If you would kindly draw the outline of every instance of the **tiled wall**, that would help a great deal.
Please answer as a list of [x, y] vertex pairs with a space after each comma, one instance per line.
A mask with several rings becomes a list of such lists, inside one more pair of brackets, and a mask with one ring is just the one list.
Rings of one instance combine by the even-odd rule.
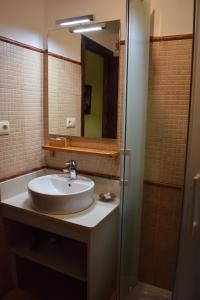
[[69, 153], [59, 152], [55, 153], [55, 156], [51, 156], [51, 152], [47, 151], [46, 156], [46, 164], [49, 166], [63, 169], [65, 163], [69, 160], [75, 159], [77, 162], [77, 166], [79, 170], [85, 171], [93, 173], [97, 173], [106, 175], [110, 175], [114, 176], [119, 175], [119, 160], [114, 158], [108, 158], [104, 157], [85, 154]]
[[[43, 155], [41, 147], [43, 138], [43, 54], [4, 42], [0, 40], [0, 120], [8, 120], [10, 123], [10, 134], [6, 136], [0, 136], [0, 180], [7, 177], [13, 176], [26, 171], [43, 166]], [[8, 263], [8, 254], [5, 247], [4, 234], [1, 217], [0, 218], [0, 295], [9, 288], [10, 278]]]
[[[145, 180], [150, 183], [144, 184], [142, 228], [140, 264], [140, 268], [139, 272], [140, 280], [167, 289], [172, 289], [175, 272], [177, 250], [182, 201], [182, 191], [185, 161], [188, 118], [188, 114], [190, 94], [190, 84], [192, 49], [192, 39], [184, 40], [176, 40], [155, 42], [151, 43], [150, 60], [149, 95], [147, 122], [146, 152], [145, 163]], [[158, 186], [161, 182], [164, 186]]]
[[0, 136], [0, 179], [15, 175], [16, 174], [39, 167], [43, 165], [43, 156], [41, 148], [43, 136], [43, 55], [41, 53], [20, 47], [1, 41], [0, 42], [0, 120], [8, 120], [10, 123], [10, 134], [5, 136]]
[[145, 169], [145, 180], [156, 182], [166, 183], [176, 185], [182, 185], [183, 181], [185, 154], [187, 133], [190, 87], [191, 62], [192, 56], [192, 39], [184, 40], [164, 41], [151, 43], [150, 62], [149, 95], [148, 103], [147, 126], [146, 148]]
[[173, 286], [173, 282], [175, 273], [179, 231], [180, 226], [182, 197], [182, 190], [145, 184], [144, 187], [144, 195], [142, 219], [141, 249], [140, 256], [140, 260], [139, 277], [141, 281], [163, 288], [172, 290]]
[[[48, 56], [48, 91], [49, 113], [49, 132], [52, 134], [60, 134], [77, 136], [81, 136], [81, 65], [70, 62], [65, 60], [50, 56]], [[76, 128], [66, 128], [66, 117], [76, 117]]]

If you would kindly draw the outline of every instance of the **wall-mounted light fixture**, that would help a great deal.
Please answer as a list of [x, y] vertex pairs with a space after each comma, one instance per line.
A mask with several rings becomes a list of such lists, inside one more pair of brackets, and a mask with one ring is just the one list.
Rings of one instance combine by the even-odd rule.
[[92, 15], [84, 15], [86, 16], [81, 16], [77, 17], [69, 18], [58, 20], [56, 21], [56, 25], [63, 26], [69, 26], [78, 24], [82, 24], [89, 23], [94, 20], [94, 16]]
[[91, 32], [100, 31], [106, 28], [106, 24], [104, 23], [100, 23], [98, 24], [94, 24], [90, 25], [80, 26], [70, 28], [70, 30], [69, 31], [73, 33], [78, 33]]

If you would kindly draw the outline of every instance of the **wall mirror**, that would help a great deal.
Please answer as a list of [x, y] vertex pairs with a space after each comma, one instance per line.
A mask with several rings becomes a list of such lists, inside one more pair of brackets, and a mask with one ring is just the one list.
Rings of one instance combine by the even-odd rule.
[[95, 138], [117, 138], [118, 93], [119, 79], [119, 55], [120, 33], [120, 21], [116, 20], [97, 24], [103, 28], [97, 31], [77, 33], [79, 32], [73, 32], [73, 28], [65, 27], [50, 31], [48, 37], [48, 112], [49, 134], [56, 135], [81, 136]]

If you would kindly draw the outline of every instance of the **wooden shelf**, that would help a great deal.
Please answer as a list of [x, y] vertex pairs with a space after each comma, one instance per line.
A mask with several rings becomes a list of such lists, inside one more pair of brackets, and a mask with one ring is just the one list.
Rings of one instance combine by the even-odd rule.
[[87, 266], [86, 258], [87, 260], [86, 254], [86, 250], [83, 245], [75, 241], [71, 241], [61, 246], [54, 243], [44, 243], [36, 250], [32, 250], [30, 240], [25, 242], [17, 245], [12, 249], [12, 253], [19, 256], [54, 270], [66, 275], [85, 282], [87, 281], [87, 275], [86, 268], [87, 270], [86, 264]]
[[71, 146], [67, 147], [57, 147], [48, 145], [44, 145], [42, 148], [45, 150], [53, 151], [70, 152], [86, 154], [88, 154], [100, 156], [105, 156], [115, 158], [119, 156], [119, 151], [115, 150], [108, 150], [94, 149], [90, 148], [74, 147]]

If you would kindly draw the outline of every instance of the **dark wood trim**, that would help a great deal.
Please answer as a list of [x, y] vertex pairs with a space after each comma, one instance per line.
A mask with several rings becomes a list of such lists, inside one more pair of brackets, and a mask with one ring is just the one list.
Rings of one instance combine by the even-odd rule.
[[85, 46], [86, 49], [96, 53], [97, 54], [103, 56], [109, 57], [113, 57], [113, 52], [105, 47], [101, 45], [89, 38], [83, 35], [82, 36], [82, 42], [84, 42]]
[[81, 62], [71, 59], [67, 57], [62, 56], [52, 52], [47, 52], [49, 51], [45, 49], [45, 50], [26, 44], [20, 42], [6, 37], [0, 36], [0, 41], [7, 43], [23, 48], [37, 52], [44, 54], [48, 53], [48, 56], [51, 56], [60, 59], [76, 64], [81, 65]]
[[0, 41], [2, 41], [16, 46], [30, 50], [41, 53], [43, 53], [46, 51], [44, 50], [39, 48], [26, 44], [23, 43], [9, 38], [2, 36], [0, 36]]
[[[83, 170], [78, 170], [78, 174], [82, 174], [84, 175], [98, 177], [107, 179], [116, 180], [120, 181], [120, 177], [116, 175], [105, 174], [94, 172], [87, 171]], [[46, 168], [49, 169], [53, 169], [58, 171], [62, 171], [62, 168], [60, 168], [48, 165]]]
[[125, 40], [122, 40], [118, 43], [121, 45], [125, 45]]
[[78, 170], [79, 173], [82, 174], [86, 175], [91, 176], [99, 177], [109, 179], [116, 180], [120, 181], [120, 177], [115, 175], [105, 174], [95, 172], [91, 172], [82, 170]]
[[110, 138], [117, 139], [117, 132], [118, 110], [118, 102], [119, 94], [118, 96], [119, 84], [119, 57], [117, 56], [114, 56], [110, 57], [104, 57], [104, 65], [103, 88], [103, 100], [102, 123], [102, 137], [106, 138]]
[[158, 182], [153, 182], [146, 180], [144, 180], [144, 184], [155, 186], [159, 187], [168, 188], [180, 190], [183, 189], [183, 186], [179, 185], [175, 185], [167, 183], [162, 183], [160, 182], [156, 183]]
[[17, 173], [14, 175], [0, 179], [0, 183], [8, 180], [13, 179], [17, 177], [21, 176], [34, 172], [41, 170], [46, 168], [46, 166], [44, 166], [37, 168], [28, 170], [23, 172]]
[[67, 57], [62, 56], [55, 53], [49, 52], [47, 52], [48, 56], [55, 57], [55, 58], [70, 62], [76, 64], [81, 65], [81, 62], [71, 59]]
[[193, 34], [181, 34], [183, 35], [178, 35], [164, 36], [160, 36], [156, 37], [152, 36], [150, 38], [150, 42], [155, 42], [170, 41], [180, 40], [193, 39]]

